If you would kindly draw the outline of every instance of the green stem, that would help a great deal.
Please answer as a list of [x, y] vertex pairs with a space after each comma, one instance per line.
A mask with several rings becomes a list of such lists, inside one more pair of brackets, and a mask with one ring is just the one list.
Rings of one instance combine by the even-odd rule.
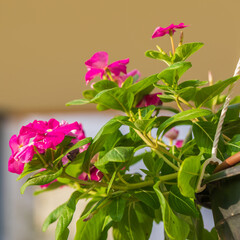
[[113, 79], [111, 74], [109, 70], [107, 69], [106, 71], [107, 75], [110, 79], [111, 81], [115, 82], [114, 79]]
[[[153, 179], [148, 181], [146, 181], [138, 183], [129, 184], [126, 186], [116, 185], [112, 185], [112, 187], [111, 188], [119, 190], [122, 190], [127, 191], [127, 190], [140, 188], [153, 185], [154, 183]], [[71, 176], [66, 173], [65, 173], [61, 176], [67, 178], [70, 180], [86, 186], [86, 185], [91, 186], [95, 185], [97, 187], [108, 187], [108, 184], [106, 183], [87, 181], [81, 180], [77, 178]]]
[[158, 150], [160, 149], [152, 148], [153, 151], [157, 153], [158, 156], [162, 158], [165, 162], [167, 164], [175, 170], [178, 171], [179, 169], [180, 168], [175, 165], [162, 154], [163, 153]]
[[34, 150], [37, 154], [44, 166], [46, 169], [48, 166], [48, 165], [44, 158], [43, 157], [38, 151], [36, 147], [34, 145]]
[[175, 102], [176, 100], [177, 105], [181, 112], [183, 112], [184, 111], [180, 104], [179, 100], [177, 99], [180, 97], [175, 97]]
[[188, 102], [181, 97], [179, 95], [177, 98], [183, 103], [189, 107], [190, 108], [195, 109], [195, 107], [193, 106]]
[[166, 181], [171, 180], [177, 178], [178, 174], [178, 172], [174, 173], [162, 176], [159, 177], [160, 181]]
[[169, 33], [171, 44], [173, 55], [175, 54], [175, 50], [173, 38], [173, 34], [171, 30], [170, 31]]

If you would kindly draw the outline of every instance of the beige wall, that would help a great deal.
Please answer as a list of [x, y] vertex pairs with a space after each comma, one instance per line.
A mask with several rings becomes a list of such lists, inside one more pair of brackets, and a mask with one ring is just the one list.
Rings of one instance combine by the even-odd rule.
[[70, 100], [81, 97], [81, 92], [85, 87], [84, 75], [86, 71], [84, 63], [94, 52], [102, 50], [109, 52], [110, 62], [129, 57], [131, 62], [128, 69], [138, 68], [143, 76], [159, 72], [165, 67], [162, 63], [146, 58], [143, 53], [149, 49], [154, 49], [156, 44], [170, 50], [170, 45], [167, 37], [152, 40], [151, 35], [156, 26], [166, 26], [171, 23], [178, 23], [183, 22], [192, 26], [184, 30], [186, 42], [197, 41], [205, 42], [205, 47], [191, 59], [194, 67], [187, 73], [186, 78], [198, 78], [203, 80], [207, 79], [207, 71], [211, 69], [215, 80], [224, 79], [231, 76], [240, 54], [240, 42], [239, 19], [240, 0], [223, 1], [215, 0], [204, 0], [200, 1], [188, 0], [177, 1], [143, 0], [123, 0], [119, 1], [109, 0], [82, 1], [70, 0], [0, 0], [0, 76], [1, 82], [0, 109], [16, 112], [66, 110], [65, 103]]

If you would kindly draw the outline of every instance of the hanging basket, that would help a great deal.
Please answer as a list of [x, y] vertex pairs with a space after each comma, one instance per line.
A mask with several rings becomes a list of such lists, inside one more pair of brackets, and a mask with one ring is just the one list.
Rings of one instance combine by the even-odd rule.
[[201, 205], [208, 208], [212, 209], [215, 225], [217, 231], [219, 235], [220, 239], [227, 240], [240, 240], [240, 190], [240, 165], [234, 166], [216, 173], [205, 179], [203, 183], [206, 184], [206, 188], [203, 192], [196, 194], [197, 202]]

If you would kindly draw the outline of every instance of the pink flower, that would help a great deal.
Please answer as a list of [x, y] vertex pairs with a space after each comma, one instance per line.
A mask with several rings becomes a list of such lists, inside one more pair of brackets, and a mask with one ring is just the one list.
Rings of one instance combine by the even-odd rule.
[[119, 86], [120, 87], [121, 87], [123, 83], [128, 77], [132, 76], [132, 77], [137, 79], [133, 82], [135, 82], [139, 79], [140, 75], [140, 72], [136, 69], [133, 70], [126, 74], [117, 76], [113, 76], [113, 78], [117, 83]]
[[175, 144], [175, 145], [177, 148], [181, 148], [183, 146], [183, 142], [185, 141], [182, 140], [177, 140]]
[[48, 122], [44, 121], [37, 121], [35, 120], [32, 125], [32, 131], [36, 133], [36, 136], [33, 141], [35, 146], [40, 149], [44, 150], [50, 148], [55, 149], [55, 147], [63, 141], [64, 137], [74, 129], [78, 128], [78, 124], [79, 123], [75, 122], [71, 124], [61, 125], [60, 124], [56, 119], [50, 119]]
[[12, 153], [12, 154], [9, 159], [8, 166], [8, 170], [13, 173], [21, 174], [23, 170], [25, 163], [27, 163], [31, 161], [33, 157], [34, 153], [34, 151], [33, 144], [29, 143], [29, 139], [21, 135], [18, 136], [14, 135], [10, 138], [9, 145], [11, 149]]
[[[92, 181], [100, 181], [103, 177], [104, 176], [102, 172], [94, 166], [93, 165], [90, 169], [91, 182]], [[83, 172], [78, 178], [81, 180], [87, 181], [89, 180], [88, 175], [87, 173]]]
[[179, 132], [176, 128], [173, 128], [169, 130], [164, 136], [170, 139], [171, 140], [175, 140], [178, 136]]
[[188, 25], [184, 25], [184, 23], [181, 23], [177, 25], [172, 24], [165, 28], [159, 27], [156, 28], [152, 36], [152, 38], [161, 37], [167, 34], [172, 35], [173, 35], [176, 30], [174, 29], [181, 29], [187, 27], [188, 27]]
[[106, 73], [106, 70], [108, 70], [113, 74], [116, 76], [119, 76], [121, 72], [125, 74], [126, 74], [126, 66], [129, 62], [129, 59], [120, 60], [112, 63], [113, 64], [108, 65], [108, 53], [106, 52], [96, 52], [91, 58], [85, 62], [86, 67], [87, 65], [87, 70], [88, 70], [85, 76], [86, 83], [88, 84], [89, 82], [90, 81], [97, 76], [100, 76], [101, 80]]
[[161, 93], [155, 93], [153, 94], [149, 94], [144, 96], [140, 102], [136, 105], [137, 108], [144, 107], [148, 107], [146, 106], [152, 105], [157, 106], [162, 105], [162, 102], [158, 96], [159, 95], [163, 94]]

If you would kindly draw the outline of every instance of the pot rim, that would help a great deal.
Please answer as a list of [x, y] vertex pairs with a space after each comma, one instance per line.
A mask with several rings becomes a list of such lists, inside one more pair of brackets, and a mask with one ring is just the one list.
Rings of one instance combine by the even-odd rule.
[[220, 180], [232, 177], [239, 175], [240, 175], [240, 165], [237, 165], [233, 166], [224, 170], [223, 170], [211, 175], [204, 180], [203, 183], [204, 184], [206, 184], [218, 181], [219, 180]]

